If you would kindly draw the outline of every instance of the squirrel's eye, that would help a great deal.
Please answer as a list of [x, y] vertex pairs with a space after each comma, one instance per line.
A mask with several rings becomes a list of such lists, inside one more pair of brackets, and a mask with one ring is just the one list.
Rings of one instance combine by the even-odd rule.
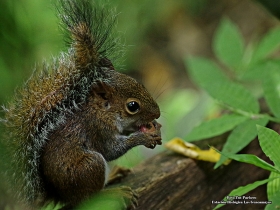
[[140, 108], [140, 102], [136, 99], [128, 99], [126, 105], [126, 111], [130, 114], [135, 114], [139, 112]]

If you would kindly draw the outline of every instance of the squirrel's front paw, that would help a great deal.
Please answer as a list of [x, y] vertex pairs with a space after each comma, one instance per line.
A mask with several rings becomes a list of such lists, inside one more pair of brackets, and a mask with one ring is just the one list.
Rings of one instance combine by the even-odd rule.
[[160, 132], [161, 125], [155, 120], [145, 126], [145, 129], [143, 129], [143, 132], [147, 135], [148, 139], [148, 140], [144, 146], [147, 146], [145, 147], [153, 149], [157, 146], [155, 145], [160, 145], [162, 144], [161, 139], [162, 141], [161, 134], [161, 130]]

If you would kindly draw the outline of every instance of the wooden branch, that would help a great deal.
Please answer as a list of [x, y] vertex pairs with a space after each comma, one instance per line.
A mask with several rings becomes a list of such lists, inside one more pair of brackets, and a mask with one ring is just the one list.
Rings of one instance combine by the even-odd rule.
[[[223, 166], [215, 170], [213, 168], [214, 164], [206, 162], [198, 161], [167, 151], [157, 155], [152, 158], [147, 160], [133, 169], [133, 172], [123, 179], [120, 184], [130, 186], [139, 193], [139, 201], [138, 210], [144, 210], [157, 209], [166, 210], [208, 209], [213, 209], [216, 205], [211, 201], [220, 201], [234, 189], [241, 186], [260, 180], [267, 179], [269, 172], [256, 167], [252, 165], [233, 161], [227, 166]], [[260, 148], [257, 139], [250, 143], [241, 153], [247, 153], [254, 154], [264, 159], [265, 157]], [[246, 195], [255, 196], [257, 201], [267, 201], [266, 192], [266, 186], [262, 186]], [[239, 205], [227, 204], [224, 209], [264, 209], [264, 205], [257, 204], [243, 205]]]

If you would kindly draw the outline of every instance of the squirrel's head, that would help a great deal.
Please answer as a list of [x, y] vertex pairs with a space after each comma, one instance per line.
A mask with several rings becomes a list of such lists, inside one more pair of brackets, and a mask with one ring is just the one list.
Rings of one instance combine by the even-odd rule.
[[99, 82], [92, 87], [93, 95], [91, 100], [94, 107], [97, 103], [99, 108], [105, 115], [114, 116], [115, 123], [119, 133], [127, 135], [139, 131], [144, 132], [148, 132], [152, 130], [155, 124], [160, 127], [160, 125], [153, 120], [160, 118], [160, 110], [158, 105], [151, 95], [143, 85], [131, 77], [127, 75], [115, 71], [113, 65], [107, 65], [110, 67], [104, 70], [106, 76], [108, 77], [104, 80]]
[[160, 110], [158, 105], [144, 86], [136, 81], [136, 80], [126, 75], [118, 73], [116, 80], [115, 88], [118, 93], [120, 101], [118, 103], [123, 108], [125, 117], [128, 117], [143, 121], [150, 121], [156, 119], [160, 117]]

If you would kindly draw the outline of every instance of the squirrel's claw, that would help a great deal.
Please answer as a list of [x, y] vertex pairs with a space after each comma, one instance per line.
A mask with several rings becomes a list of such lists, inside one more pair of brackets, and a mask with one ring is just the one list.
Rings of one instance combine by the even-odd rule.
[[132, 210], [137, 208], [136, 207], [138, 206], [138, 197], [139, 197], [137, 192], [133, 191], [130, 187], [126, 186], [121, 186], [123, 187], [120, 187], [122, 191], [125, 204], [125, 208], [128, 210]]
[[162, 144], [161, 139], [161, 137], [159, 136], [155, 136], [157, 137], [150, 136], [152, 137], [148, 139], [150, 140], [147, 144], [143, 145], [147, 147], [148, 148], [153, 149], [157, 146], [155, 145], [161, 145]]
[[114, 183], [118, 182], [123, 178], [127, 176], [131, 171], [130, 169], [123, 167], [118, 166], [114, 166], [109, 175], [109, 177], [106, 185], [114, 184]]
[[161, 125], [155, 120], [149, 123], [150, 127], [148, 131], [146, 131], [146, 135], [148, 135], [148, 142], [143, 146], [147, 146], [145, 147], [153, 149], [157, 146], [155, 145], [160, 145], [162, 144], [161, 139], [162, 141], [161, 134], [161, 130], [160, 132]]

